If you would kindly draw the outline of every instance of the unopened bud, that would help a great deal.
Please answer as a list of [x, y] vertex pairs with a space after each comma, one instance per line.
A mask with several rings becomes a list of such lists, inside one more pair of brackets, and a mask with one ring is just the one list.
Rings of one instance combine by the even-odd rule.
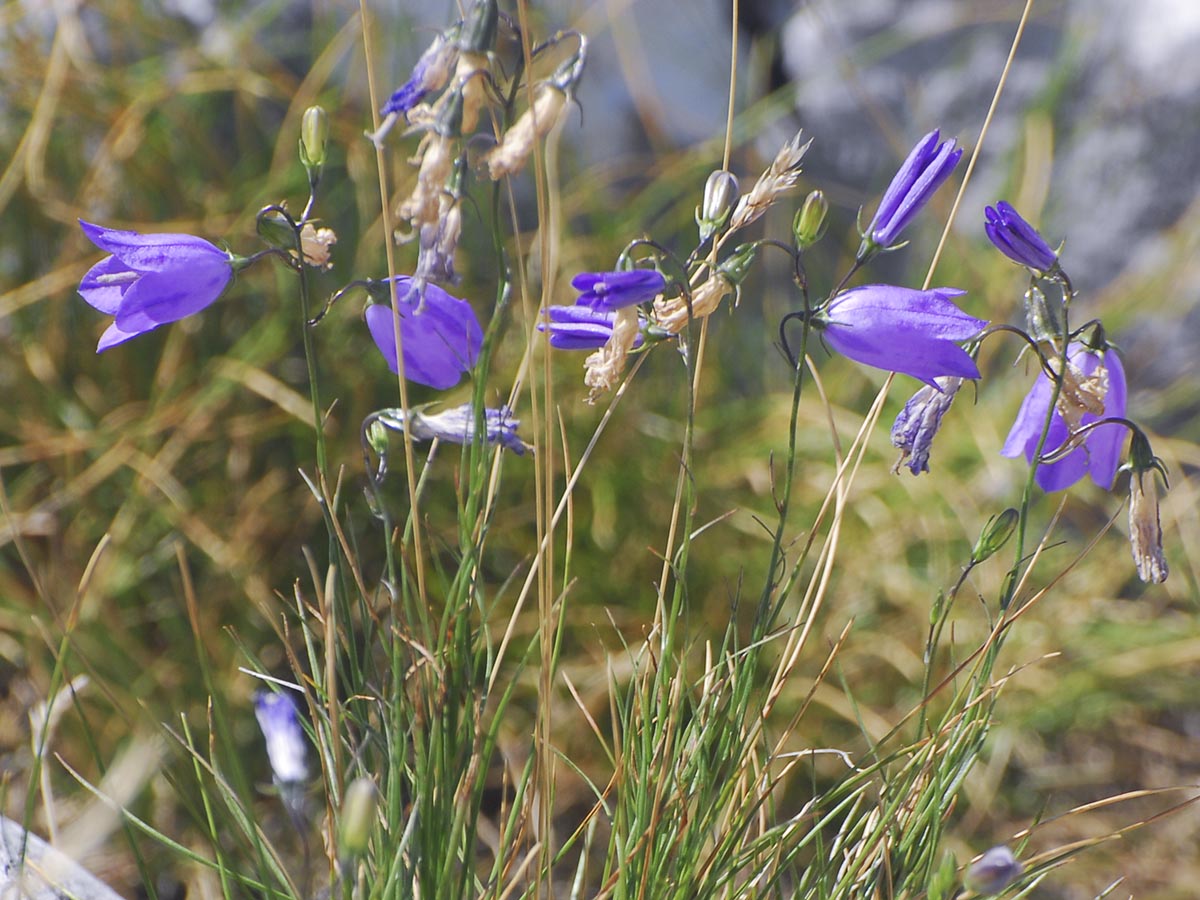
[[806, 198], [804, 203], [793, 220], [793, 233], [798, 249], [806, 249], [816, 243], [825, 233], [829, 208], [829, 202], [822, 191], [814, 190]]
[[378, 793], [373, 781], [367, 778], [358, 778], [349, 785], [344, 795], [339, 826], [339, 849], [343, 858], [351, 858], [360, 856], [365, 853], [374, 828]]
[[259, 213], [256, 220], [256, 229], [260, 237], [270, 246], [274, 248], [290, 251], [294, 250], [296, 246], [296, 233], [295, 226], [288, 216], [276, 208], [267, 207]]
[[1061, 329], [1058, 316], [1042, 290], [1035, 284], [1030, 287], [1025, 296], [1026, 319], [1029, 336], [1035, 341], [1052, 341], [1061, 337]]
[[705, 185], [702, 204], [696, 211], [696, 222], [698, 226], [701, 242], [707, 241], [712, 235], [722, 230], [727, 223], [739, 196], [739, 185], [736, 176], [726, 170], [717, 170], [710, 174]]
[[495, 42], [499, 15], [497, 0], [478, 0], [464, 22], [458, 45], [463, 52], [486, 53], [492, 49]]
[[367, 442], [372, 450], [378, 455], [386, 454], [389, 446], [388, 426], [377, 418], [370, 423], [367, 428], [366, 435]]
[[758, 245], [754, 243], [746, 243], [738, 246], [731, 255], [720, 264], [719, 270], [724, 277], [734, 286], [740, 285], [748, 275], [757, 255]]
[[1005, 545], [1013, 533], [1019, 520], [1019, 514], [1017, 510], [1010, 507], [991, 517], [983, 528], [972, 552], [971, 561], [976, 564], [981, 563], [995, 554]]
[[306, 169], [319, 170], [326, 162], [326, 148], [329, 132], [329, 117], [321, 106], [312, 106], [305, 111], [302, 120], [299, 148], [300, 158]]
[[987, 896], [997, 894], [1013, 883], [1023, 872], [1023, 867], [1008, 847], [1001, 845], [990, 849], [968, 867], [964, 879], [964, 886], [980, 895]]

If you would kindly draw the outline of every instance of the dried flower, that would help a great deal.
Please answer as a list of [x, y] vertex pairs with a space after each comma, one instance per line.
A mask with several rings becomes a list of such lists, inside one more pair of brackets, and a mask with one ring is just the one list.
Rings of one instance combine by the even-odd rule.
[[640, 335], [640, 323], [636, 309], [627, 306], [620, 309], [614, 314], [612, 334], [606, 344], [588, 357], [585, 362], [585, 384], [590, 390], [588, 402], [593, 404], [600, 394], [611, 390], [619, 381], [624, 371], [628, 354], [634, 348]]
[[955, 376], [942, 376], [934, 379], [934, 386], [926, 385], [919, 389], [905, 405], [893, 424], [890, 437], [893, 445], [901, 450], [901, 454], [893, 471], [898, 471], [901, 465], [907, 465], [914, 476], [929, 471], [928, 463], [932, 441], [940, 428], [942, 420], [964, 382], [964, 378]]
[[599, 311], [610, 312], [650, 300], [663, 291], [666, 282], [663, 274], [651, 269], [634, 269], [623, 271], [599, 272], [583, 272], [572, 278], [572, 287], [581, 292], [575, 303]]
[[446, 190], [446, 186], [453, 173], [456, 155], [451, 137], [436, 133], [427, 134], [418, 151], [420, 162], [416, 183], [411, 194], [401, 205], [398, 211], [400, 217], [409, 221], [413, 229], [418, 232], [423, 225], [437, 225], [442, 197]]
[[1156, 472], [1166, 481], [1166, 470], [1161, 460], [1154, 456], [1148, 440], [1140, 430], [1134, 430], [1130, 450], [1130, 461], [1126, 467], [1130, 472], [1129, 526], [1131, 549], [1139, 577], [1144, 583], [1163, 583], [1167, 578], [1170, 571], [1164, 555]]
[[504, 135], [499, 144], [489, 152], [485, 158], [491, 180], [497, 180], [504, 176], [514, 174], [522, 169], [537, 140], [542, 138], [559, 122], [566, 107], [567, 96], [565, 92], [550, 83], [542, 83], [537, 88], [532, 106], [523, 113]]
[[325, 227], [318, 229], [310, 222], [302, 227], [300, 237], [305, 264], [325, 270], [332, 268], [331, 253], [331, 248], [337, 241], [336, 233], [332, 229]]
[[[1078, 429], [1105, 417], [1124, 417], [1126, 408], [1126, 379], [1119, 357], [1108, 350], [1096, 351], [1074, 341], [1068, 348], [1068, 364], [1064, 385], [1044, 442], [1043, 456], [1056, 454]], [[1038, 484], [1047, 492], [1065, 489], [1088, 474], [1099, 487], [1110, 489], [1115, 478], [1125, 434], [1124, 425], [1113, 423], [1089, 429], [1081, 444], [1056, 461], [1039, 464], [1035, 477]], [[1025, 399], [1001, 451], [1002, 455], [1012, 458], [1022, 455], [1032, 464], [1046, 421], [1054, 386], [1045, 372], [1041, 372]]]
[[712, 274], [691, 293], [691, 303], [690, 310], [685, 296], [655, 300], [654, 311], [656, 323], [668, 333], [677, 334], [686, 328], [690, 319], [701, 319], [710, 315], [717, 309], [722, 299], [736, 290], [733, 283], [719, 270]]
[[888, 285], [867, 285], [837, 295], [818, 313], [814, 324], [821, 329], [824, 339], [837, 352], [865, 365], [910, 375], [934, 386], [937, 377], [948, 376], [975, 379], [981, 377], [975, 361], [958, 343], [975, 337], [988, 323], [964, 313], [950, 299], [966, 292], [951, 288], [939, 288], [923, 291]]
[[994, 895], [1005, 889], [1020, 877], [1024, 869], [1008, 847], [1001, 845], [990, 849], [969, 866], [964, 877], [964, 884], [970, 890], [982, 895]]
[[94, 244], [111, 255], [98, 262], [85, 274], [78, 289], [80, 296], [94, 308], [115, 318], [101, 337], [96, 352], [101, 352], [166, 324], [199, 312], [217, 300], [232, 280], [235, 260], [229, 253], [198, 237], [184, 234], [148, 234], [107, 228], [79, 220], [83, 232]]
[[439, 214], [436, 222], [423, 224], [420, 229], [418, 260], [414, 278], [422, 283], [429, 282], [448, 284], [456, 283], [458, 279], [454, 264], [454, 259], [461, 233], [462, 224], [461, 203], [451, 194], [443, 193], [439, 200]]
[[[470, 304], [447, 293], [435, 285], [426, 285], [421, 290], [415, 280], [406, 275], [395, 278], [395, 306], [399, 316], [406, 379], [442, 390], [453, 387], [474, 365], [482, 347], [483, 335], [481, 326]], [[392, 372], [398, 372], [398, 366], [392, 309], [384, 304], [373, 304], [367, 308], [365, 315], [371, 335]]]
[[803, 157], [811, 144], [811, 140], [801, 143], [803, 135], [801, 130], [783, 146], [767, 170], [762, 174], [749, 193], [740, 199], [730, 223], [730, 230], [740, 229], [756, 221], [781, 196], [795, 186], [799, 179]]
[[390, 96], [381, 111], [385, 118], [376, 132], [369, 135], [378, 146], [399, 118], [407, 119], [410, 112], [430, 93], [441, 89], [448, 82], [452, 70], [457, 63], [459, 50], [457, 36], [452, 33], [438, 34], [421, 56], [407, 81]]
[[994, 246], [1013, 261], [1039, 272], [1051, 272], [1058, 264], [1058, 256], [1037, 231], [1007, 202], [1001, 201], [994, 207], [985, 207], [985, 232]]
[[[375, 420], [390, 429], [400, 431], [408, 431], [413, 440], [422, 441], [435, 439], [458, 444], [467, 445], [474, 442], [476, 433], [476, 414], [473, 406], [469, 403], [435, 414], [413, 409], [406, 415], [403, 409], [383, 409], [374, 414]], [[506, 406], [498, 408], [484, 408], [485, 442], [503, 446], [522, 456], [528, 447], [517, 434], [519, 421], [511, 417], [511, 410]]]
[[[616, 313], [595, 310], [584, 306], [552, 306], [545, 308], [548, 321], [538, 322], [537, 329], [548, 334], [550, 346], [562, 350], [595, 350], [605, 345], [611, 338], [616, 320]], [[639, 320], [639, 331], [634, 340], [633, 349], [640, 347], [644, 341], [641, 329], [644, 323]]]
[[916, 145], [891, 181], [869, 226], [858, 254], [860, 261], [875, 247], [889, 247], [894, 244], [903, 230], [918, 213], [941, 184], [948, 178], [962, 155], [962, 149], [955, 150], [955, 141], [951, 139], [939, 144], [939, 131], [935, 129]]

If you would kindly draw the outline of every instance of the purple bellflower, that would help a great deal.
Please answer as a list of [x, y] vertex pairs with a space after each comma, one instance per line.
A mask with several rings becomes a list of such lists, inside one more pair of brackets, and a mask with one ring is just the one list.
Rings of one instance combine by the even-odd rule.
[[818, 315], [815, 323], [831, 348], [857, 362], [880, 369], [907, 374], [936, 387], [935, 379], [944, 375], [977, 380], [980, 374], [974, 359], [957, 343], [975, 338], [988, 323], [962, 312], [950, 299], [966, 292], [952, 288], [937, 288], [925, 291], [878, 284], [858, 287], [835, 296]]
[[[378, 422], [391, 429], [399, 431], [408, 430], [413, 440], [422, 441], [435, 439], [465, 445], [475, 440], [476, 419], [474, 407], [469, 403], [435, 414], [414, 409], [406, 416], [404, 410], [398, 408], [381, 410], [375, 415]], [[506, 406], [484, 409], [485, 439], [487, 443], [503, 446], [521, 456], [526, 452], [527, 446], [517, 434], [519, 420], [511, 418], [511, 410]]]
[[80, 220], [80, 226], [90, 241], [110, 254], [92, 267], [81, 281], [78, 291], [84, 300], [99, 311], [114, 316], [114, 321], [100, 338], [96, 352], [101, 352], [166, 324], [201, 311], [216, 300], [232, 280], [234, 259], [229, 253], [198, 237], [171, 233], [149, 234], [106, 228]]
[[1057, 254], [1034, 228], [1007, 202], [1001, 201], [994, 207], [985, 207], [985, 232], [994, 246], [1010, 259], [1019, 264], [1043, 273], [1052, 271], [1058, 264]]
[[1001, 845], [990, 849], [969, 866], [964, 876], [964, 886], [975, 893], [984, 896], [998, 894], [1013, 883], [1022, 875], [1024, 868], [1008, 847]]
[[[1053, 454], [1069, 439], [1073, 431], [1105, 417], [1124, 417], [1126, 410], [1127, 389], [1124, 369], [1117, 354], [1108, 350], [1097, 353], [1076, 342], [1068, 346], [1068, 373], [1044, 443], [1043, 455]], [[1035, 480], [1044, 491], [1053, 492], [1067, 488], [1088, 474], [1099, 487], [1110, 489], [1114, 480], [1127, 430], [1124, 425], [1113, 423], [1099, 426], [1087, 432], [1082, 444], [1057, 461], [1038, 465]], [[1045, 372], [1041, 372], [1024, 401], [1001, 452], [1006, 457], [1014, 458], [1023, 455], [1032, 463], [1046, 419], [1054, 387]], [[1064, 410], [1079, 423], [1072, 430], [1064, 417]]]
[[282, 785], [304, 782], [309, 774], [305, 758], [307, 743], [295, 704], [290, 695], [260, 689], [254, 696], [255, 714], [265, 740], [268, 758], [276, 783]]
[[[616, 319], [616, 313], [594, 310], [587, 306], [550, 306], [545, 310], [549, 321], [538, 322], [537, 329], [548, 334], [550, 346], [562, 350], [596, 350], [607, 344], [612, 335]], [[638, 349], [644, 342], [644, 336], [639, 332], [634, 341], [633, 347]]]
[[[450, 295], [436, 285], [426, 284], [421, 291], [410, 276], [398, 276], [395, 280], [395, 301], [399, 316], [406, 379], [441, 390], [452, 388], [474, 365], [482, 348], [483, 331], [470, 303]], [[384, 304], [369, 305], [365, 314], [370, 333], [392, 372], [399, 371], [391, 307]]]
[[871, 244], [886, 248], [894, 244], [903, 230], [918, 213], [941, 184], [948, 178], [964, 152], [955, 148], [955, 139], [939, 142], [940, 132], [935, 129], [916, 145], [891, 181], [867, 230], [863, 245], [859, 252], [860, 259], [864, 257]]
[[920, 388], [906, 404], [896, 418], [891, 431], [891, 440], [894, 446], [901, 450], [902, 455], [895, 468], [896, 472], [903, 465], [907, 465], [914, 476], [929, 471], [928, 463], [932, 442], [964, 379], [956, 376], [942, 376], [935, 378], [935, 386], [926, 385]]
[[591, 273], [587, 272], [576, 275], [572, 280], [572, 287], [581, 292], [576, 304], [598, 311], [611, 312], [651, 300], [663, 291], [666, 282], [663, 274], [651, 269], [634, 269], [634, 270]]

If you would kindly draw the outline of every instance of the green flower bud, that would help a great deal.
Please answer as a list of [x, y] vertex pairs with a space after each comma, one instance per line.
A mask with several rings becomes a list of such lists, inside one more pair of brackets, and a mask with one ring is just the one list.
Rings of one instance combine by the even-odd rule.
[[821, 190], [814, 190], [806, 198], [804, 204], [793, 219], [793, 233], [798, 249], [806, 249], [816, 243], [824, 235], [827, 225], [827, 216], [829, 209], [829, 202]]
[[329, 117], [321, 106], [312, 106], [307, 109], [302, 118], [299, 152], [300, 158], [306, 169], [320, 169], [326, 161], [326, 148], [329, 132]]
[[991, 517], [983, 528], [972, 552], [971, 559], [973, 564], [981, 563], [995, 554], [1007, 543], [1014, 531], [1019, 521], [1019, 514], [1017, 510], [1010, 507]]
[[370, 423], [367, 429], [366, 439], [371, 449], [378, 455], [385, 455], [389, 449], [388, 425], [378, 417]]
[[361, 856], [366, 852], [370, 838], [374, 829], [378, 793], [373, 781], [367, 778], [358, 778], [349, 785], [344, 795], [339, 826], [339, 849], [343, 859]]
[[1025, 294], [1025, 301], [1027, 328], [1030, 337], [1037, 341], [1052, 341], [1061, 337], [1061, 327], [1058, 316], [1040, 287], [1034, 283]]
[[706, 241], [725, 227], [739, 197], [739, 185], [736, 176], [726, 170], [718, 170], [711, 173], [706, 182], [701, 207], [697, 208], [695, 215], [701, 242]]
[[256, 221], [256, 230], [265, 243], [274, 248], [291, 251], [296, 249], [297, 234], [294, 225], [285, 214], [277, 209], [266, 208], [258, 214]]
[[738, 246], [719, 266], [720, 273], [734, 286], [740, 285], [746, 278], [756, 258], [759, 247], [757, 243], [746, 243]]

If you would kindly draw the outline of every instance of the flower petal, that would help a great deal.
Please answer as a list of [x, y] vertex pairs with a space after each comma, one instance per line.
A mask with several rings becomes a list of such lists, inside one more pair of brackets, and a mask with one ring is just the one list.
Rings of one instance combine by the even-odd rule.
[[140, 272], [165, 272], [190, 268], [194, 265], [213, 262], [219, 260], [229, 267], [229, 257], [227, 253], [206, 240], [192, 235], [171, 233], [147, 234], [131, 231], [112, 229], [79, 220], [82, 230], [94, 244], [122, 261], [130, 269]]
[[123, 331], [114, 322], [105, 331], [102, 335], [98, 343], [96, 352], [100, 353], [134, 338], [156, 327], [138, 331]]
[[[397, 307], [401, 316], [401, 333], [406, 379], [442, 390], [454, 386], [474, 364], [482, 347], [483, 333], [473, 310], [467, 302], [453, 297], [434, 285], [426, 285], [423, 309], [411, 278], [399, 276], [396, 280]], [[391, 308], [377, 303], [366, 310], [367, 325], [372, 336], [392, 371], [397, 373], [398, 367]]]
[[915, 331], [926, 337], [952, 341], [970, 340], [987, 326], [988, 322], [969, 315], [957, 307], [950, 298], [963, 295], [964, 291], [952, 288], [940, 288], [924, 291], [889, 285], [876, 284], [859, 287], [838, 295], [829, 305], [826, 317], [829, 321], [828, 331], [847, 327], [858, 329], [885, 329], [891, 331]]
[[108, 256], [92, 266], [83, 278], [77, 291], [85, 301], [98, 310], [109, 315], [115, 315], [123, 296], [138, 276], [115, 256]]
[[124, 332], [145, 331], [166, 323], [176, 321], [204, 309], [217, 299], [232, 279], [232, 270], [225, 260], [209, 258], [194, 261], [180, 271], [145, 273], [128, 289], [116, 311], [116, 323]]
[[826, 328], [824, 338], [837, 352], [863, 364], [886, 370], [910, 375], [930, 385], [935, 385], [935, 377], [949, 375], [978, 380], [980, 373], [974, 359], [964, 350], [953, 342], [930, 337], [919, 331], [889, 332], [882, 329], [859, 329], [847, 328]]

